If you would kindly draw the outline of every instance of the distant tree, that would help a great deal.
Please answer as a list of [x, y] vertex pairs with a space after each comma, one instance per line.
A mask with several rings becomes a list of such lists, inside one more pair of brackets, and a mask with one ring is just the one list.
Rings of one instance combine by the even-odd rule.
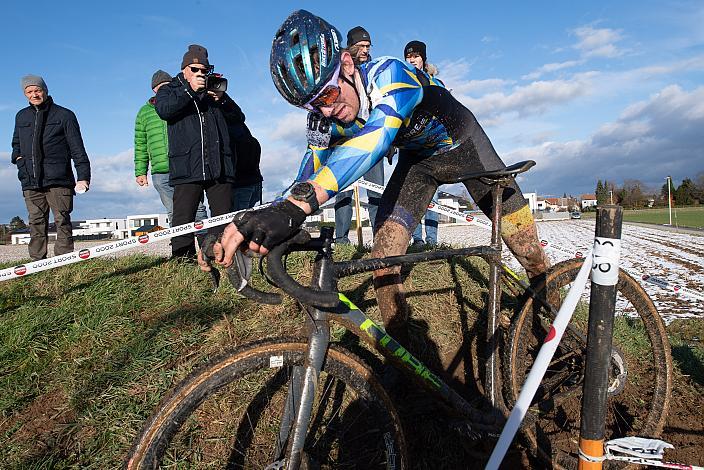
[[28, 227], [22, 218], [18, 216], [16, 216], [11, 219], [10, 224], [10, 229], [13, 230], [24, 229]]
[[694, 194], [696, 190], [693, 183], [690, 178], [685, 178], [677, 189], [676, 192], [676, 198], [678, 205], [689, 205], [693, 204], [694, 200]]
[[625, 180], [622, 189], [622, 206], [628, 207], [636, 209], [645, 206], [646, 200], [644, 193], [644, 184], [638, 180], [632, 180]]
[[704, 204], [704, 172], [700, 172], [695, 178], [694, 187], [694, 191], [693, 196], [696, 202], [700, 204]]
[[626, 192], [625, 188], [622, 187], [617, 189], [615, 188], [611, 190], [610, 190], [613, 194], [614, 204], [621, 205], [623, 205], [623, 203], [626, 199]]
[[661, 195], [664, 201], [664, 205], [668, 205], [668, 181], [670, 186], [670, 196], [672, 200], [673, 205], [676, 200], [676, 190], [673, 183], [671, 177], [667, 182], [662, 185], [661, 190]]
[[595, 194], [597, 201], [597, 205], [601, 206], [608, 203], [608, 191], [602, 181], [598, 180], [595, 192]]

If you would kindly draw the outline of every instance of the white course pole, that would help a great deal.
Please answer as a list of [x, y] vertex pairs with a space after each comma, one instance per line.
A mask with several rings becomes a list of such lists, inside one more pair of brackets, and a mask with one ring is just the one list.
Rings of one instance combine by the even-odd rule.
[[561, 339], [585, 288], [592, 265], [592, 255], [590, 250], [585, 257], [585, 261], [563, 303], [551, 327], [545, 342], [542, 346], [536, 359], [524, 384], [514, 407], [486, 466], [486, 470], [494, 470], [498, 469], [526, 413]]

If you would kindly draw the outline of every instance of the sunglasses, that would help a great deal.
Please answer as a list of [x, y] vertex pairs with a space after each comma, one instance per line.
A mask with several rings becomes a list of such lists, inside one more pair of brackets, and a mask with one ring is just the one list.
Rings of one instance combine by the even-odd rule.
[[214, 69], [211, 67], [202, 67], [204, 68], [189, 66], [191, 67], [189, 67], [192, 73], [196, 73], [200, 72], [207, 75], [209, 73]]
[[309, 102], [305, 103], [302, 107], [310, 111], [319, 111], [319, 107], [331, 106], [338, 98], [341, 92], [340, 88], [338, 85], [338, 79], [340, 71], [340, 65], [338, 65], [332, 77], [323, 87], [320, 92], [313, 97]]

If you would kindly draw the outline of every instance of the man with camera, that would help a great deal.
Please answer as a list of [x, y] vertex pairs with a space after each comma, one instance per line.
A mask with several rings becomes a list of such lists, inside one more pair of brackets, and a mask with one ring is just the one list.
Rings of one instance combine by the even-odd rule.
[[[159, 116], [167, 122], [169, 147], [169, 185], [174, 186], [173, 227], [194, 221], [199, 202], [204, 190], [207, 196], [212, 217], [229, 212], [231, 207], [231, 185], [234, 181], [235, 171], [235, 159], [230, 144], [226, 119], [244, 119], [241, 109], [225, 92], [227, 82], [222, 76], [213, 73], [213, 66], [209, 63], [207, 50], [201, 45], [190, 45], [182, 60], [182, 71], [167, 84], [159, 89], [156, 96], [155, 107]], [[196, 253], [192, 234], [175, 237], [172, 241], [172, 257], [193, 257]]]

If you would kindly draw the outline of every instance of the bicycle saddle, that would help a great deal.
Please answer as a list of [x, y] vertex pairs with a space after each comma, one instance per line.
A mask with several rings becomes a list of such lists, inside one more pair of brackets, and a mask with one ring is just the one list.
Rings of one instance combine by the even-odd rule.
[[513, 164], [502, 169], [492, 170], [480, 172], [475, 172], [463, 175], [452, 181], [457, 183], [471, 179], [486, 179], [492, 181], [497, 181], [509, 177], [513, 177], [528, 170], [536, 164], [535, 161], [529, 160]]

